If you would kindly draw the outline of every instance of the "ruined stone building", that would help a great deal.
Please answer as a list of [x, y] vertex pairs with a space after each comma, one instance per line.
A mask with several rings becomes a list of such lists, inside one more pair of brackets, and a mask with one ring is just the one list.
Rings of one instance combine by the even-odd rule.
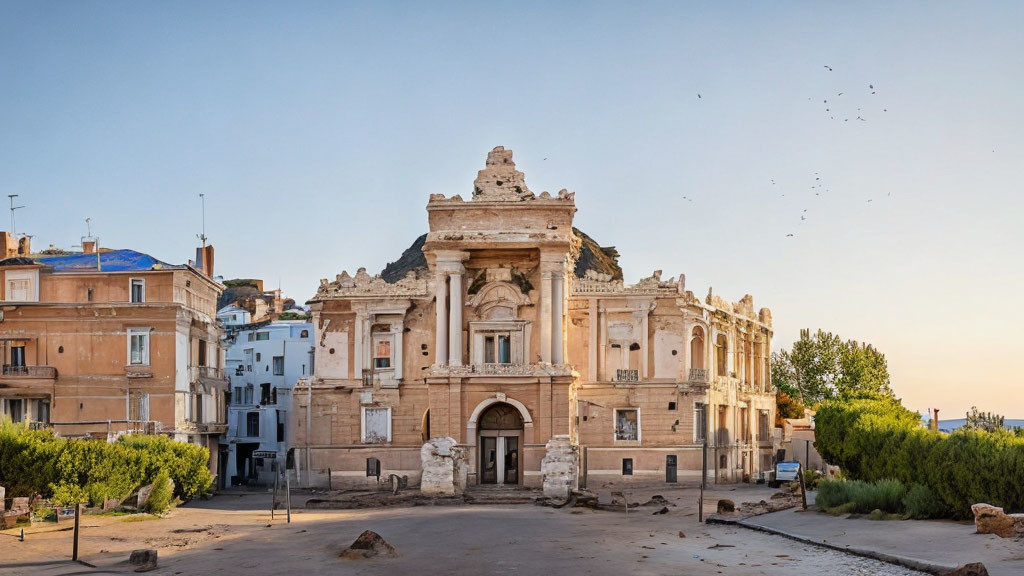
[[199, 252], [202, 262], [196, 265], [169, 265], [148, 255], [130, 250], [98, 250], [95, 240], [84, 239], [82, 252], [16, 250], [10, 233], [0, 231], [0, 352], [3, 361], [0, 376], [0, 416], [39, 428], [48, 428], [63, 436], [112, 439], [126, 432], [163, 434], [209, 448], [211, 472], [218, 473], [219, 440], [226, 428], [225, 381], [219, 329], [215, 319], [217, 298], [224, 287], [212, 279], [213, 249], [209, 246]]
[[[708, 443], [708, 481], [752, 480], [771, 465], [771, 435], [775, 404], [769, 369], [771, 315], [767, 308], [757, 311], [749, 294], [734, 304], [710, 293], [703, 299], [686, 290], [684, 278], [663, 279], [660, 270], [634, 284], [624, 283], [614, 249], [602, 248], [572, 225], [576, 206], [573, 192], [533, 194], [512, 161], [512, 152], [499, 147], [490, 152], [469, 198], [432, 194], [427, 204], [429, 232], [379, 276], [342, 273], [332, 281], [323, 280], [312, 302], [316, 372], [295, 389], [291, 442], [296, 466], [304, 482], [342, 486], [364, 484], [393, 473], [440, 492], [437, 483], [542, 486], [556, 481], [571, 486], [602, 483], [698, 481], [703, 443]], [[438, 478], [430, 462], [454, 457], [454, 472]]]

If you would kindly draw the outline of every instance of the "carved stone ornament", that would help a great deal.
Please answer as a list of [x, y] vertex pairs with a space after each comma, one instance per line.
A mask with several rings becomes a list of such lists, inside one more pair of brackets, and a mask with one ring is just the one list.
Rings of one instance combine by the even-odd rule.
[[411, 271], [402, 279], [394, 283], [388, 283], [379, 276], [371, 276], [367, 273], [365, 268], [359, 268], [355, 276], [351, 276], [346, 270], [339, 274], [332, 283], [323, 278], [314, 300], [322, 300], [360, 296], [399, 296], [406, 297], [421, 296], [425, 297], [430, 295], [429, 284], [429, 278], [419, 278], [415, 271]]

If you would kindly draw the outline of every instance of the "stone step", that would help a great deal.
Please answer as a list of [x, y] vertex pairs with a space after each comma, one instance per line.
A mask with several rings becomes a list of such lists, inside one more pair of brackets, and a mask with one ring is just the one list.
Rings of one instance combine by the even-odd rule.
[[481, 485], [469, 487], [463, 496], [468, 504], [491, 505], [531, 504], [541, 497], [540, 491], [532, 489], [525, 489], [513, 486], [497, 485]]

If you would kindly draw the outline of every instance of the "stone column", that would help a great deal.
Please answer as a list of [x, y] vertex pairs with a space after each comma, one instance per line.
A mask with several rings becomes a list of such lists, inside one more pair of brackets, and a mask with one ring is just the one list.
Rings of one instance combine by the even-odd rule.
[[563, 336], [563, 302], [564, 298], [563, 293], [565, 283], [564, 273], [552, 275], [552, 363], [557, 364], [564, 364]]
[[436, 306], [435, 349], [434, 353], [435, 361], [435, 365], [441, 366], [446, 364], [448, 354], [447, 349], [448, 327], [447, 292], [446, 272], [440, 270], [436, 270], [435, 286]]
[[552, 330], [552, 273], [542, 269], [541, 278], [540, 326], [540, 358], [542, 363], [550, 363], [552, 360], [551, 354]]
[[599, 316], [598, 312], [599, 298], [591, 298], [589, 305], [589, 330], [588, 363], [588, 381], [595, 382], [599, 381], [598, 374], [599, 328]]
[[463, 292], [462, 283], [463, 273], [459, 271], [450, 273], [450, 308], [448, 354], [449, 365], [456, 366], [462, 364], [462, 336]]

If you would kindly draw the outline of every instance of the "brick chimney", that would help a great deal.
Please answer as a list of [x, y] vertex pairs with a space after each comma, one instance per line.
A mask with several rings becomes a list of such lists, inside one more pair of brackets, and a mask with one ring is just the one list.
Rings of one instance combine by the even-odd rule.
[[88, 240], [84, 239], [82, 241], [82, 249], [84, 254], [93, 254], [96, 250], [96, 241], [91, 239]]
[[214, 274], [214, 248], [211, 244], [205, 246], [196, 248], [196, 256], [195, 267], [199, 269], [202, 273], [212, 279]]

